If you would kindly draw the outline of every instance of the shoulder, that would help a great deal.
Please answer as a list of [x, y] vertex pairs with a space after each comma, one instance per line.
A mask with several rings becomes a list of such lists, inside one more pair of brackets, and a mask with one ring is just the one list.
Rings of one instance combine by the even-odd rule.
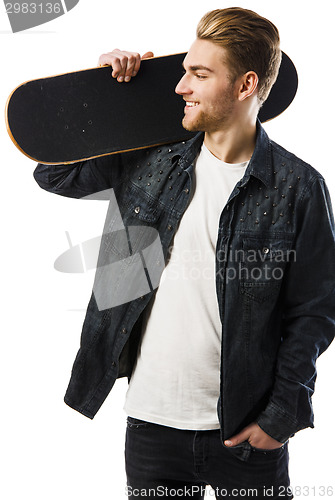
[[188, 141], [184, 141], [182, 142], [165, 144], [157, 146], [153, 146], [123, 153], [123, 161], [132, 169], [136, 168], [141, 169], [144, 167], [155, 167], [159, 168], [163, 164], [172, 160], [177, 156], [182, 156], [188, 145]]
[[278, 170], [286, 171], [287, 179], [290, 177], [298, 179], [310, 185], [314, 183], [315, 181], [324, 182], [323, 176], [311, 165], [275, 142], [270, 139], [270, 143], [272, 152], [273, 165]]
[[323, 207], [328, 215], [332, 213], [332, 205], [328, 188], [324, 177], [314, 167], [276, 143], [272, 141], [270, 141], [272, 147], [273, 167], [275, 174], [277, 189], [286, 185], [286, 192], [294, 192], [296, 199], [296, 208], [305, 213], [308, 208], [314, 210], [315, 214], [319, 214]]

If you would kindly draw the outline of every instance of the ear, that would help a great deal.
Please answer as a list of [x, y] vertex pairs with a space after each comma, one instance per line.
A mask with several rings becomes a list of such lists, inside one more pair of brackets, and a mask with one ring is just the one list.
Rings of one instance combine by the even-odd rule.
[[238, 97], [240, 101], [243, 101], [252, 95], [257, 91], [258, 81], [259, 81], [258, 76], [254, 71], [250, 71], [246, 73], [241, 77], [241, 79], [239, 89], [239, 97]]

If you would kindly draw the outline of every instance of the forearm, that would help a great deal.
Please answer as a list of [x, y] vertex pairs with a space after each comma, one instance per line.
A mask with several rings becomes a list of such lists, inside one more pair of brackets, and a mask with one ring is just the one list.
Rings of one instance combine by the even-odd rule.
[[80, 198], [109, 189], [114, 187], [124, 180], [126, 174], [126, 170], [123, 164], [122, 155], [111, 155], [72, 164], [58, 165], [48, 165], [38, 164], [34, 172], [34, 178], [41, 188], [53, 193], [69, 197]]

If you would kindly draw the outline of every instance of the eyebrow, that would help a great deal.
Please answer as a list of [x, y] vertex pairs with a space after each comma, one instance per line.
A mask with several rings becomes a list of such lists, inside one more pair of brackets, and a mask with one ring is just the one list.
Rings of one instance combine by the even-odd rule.
[[[192, 65], [194, 66], [190, 66], [190, 70], [194, 72], [194, 71], [203, 70], [213, 73], [214, 71], [211, 69], [203, 65]], [[184, 63], [182, 63], [183, 68], [186, 69]]]

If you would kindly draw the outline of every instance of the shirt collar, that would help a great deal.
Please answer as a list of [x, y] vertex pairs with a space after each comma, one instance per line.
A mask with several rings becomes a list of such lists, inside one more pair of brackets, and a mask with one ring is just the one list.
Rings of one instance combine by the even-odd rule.
[[[268, 187], [270, 186], [271, 172], [272, 163], [271, 158], [271, 144], [268, 136], [261, 124], [259, 120], [257, 120], [257, 132], [255, 149], [245, 173], [245, 179], [250, 177], [251, 175], [259, 179]], [[180, 157], [179, 162], [181, 167], [185, 169], [195, 160], [201, 148], [204, 138], [204, 132], [199, 132], [191, 139], [186, 142], [186, 148], [181, 154], [175, 153]]]

